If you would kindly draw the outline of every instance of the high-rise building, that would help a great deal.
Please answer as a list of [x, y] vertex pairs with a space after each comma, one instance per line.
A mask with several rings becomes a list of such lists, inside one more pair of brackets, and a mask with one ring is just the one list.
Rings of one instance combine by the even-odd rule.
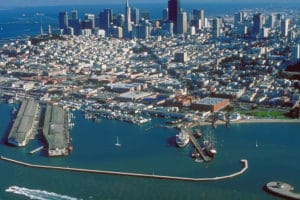
[[150, 24], [148, 20], [141, 20], [141, 23], [139, 24], [134, 25], [133, 28], [133, 36], [134, 38], [145, 39], [149, 38], [150, 34]]
[[180, 12], [180, 0], [169, 0], [168, 3], [169, 20], [174, 23], [175, 26], [174, 27], [175, 33], [177, 30], [177, 19], [178, 15]]
[[66, 12], [60, 12], [59, 15], [59, 28], [65, 31], [68, 27], [68, 13]]
[[163, 9], [162, 14], [162, 21], [167, 21], [169, 19], [168, 14], [169, 16], [168, 12], [168, 8], [164, 8], [166, 9]]
[[277, 22], [276, 17], [276, 15], [272, 13], [269, 17], [269, 27], [272, 28], [276, 26], [276, 20]]
[[[196, 25], [200, 24], [200, 26], [199, 28], [202, 29], [204, 28], [205, 22], [204, 10], [203, 9], [199, 10], [198, 9], [194, 9], [193, 12], [193, 19], [194, 23], [198, 24]], [[195, 27], [198, 28], [197, 26]], [[200, 23], [199, 22], [200, 20]]]
[[213, 37], [214, 37], [216, 38], [221, 36], [221, 35], [222, 19], [220, 18], [217, 18], [213, 19], [213, 25], [212, 29]]
[[287, 37], [288, 35], [289, 26], [290, 20], [288, 19], [283, 19], [281, 22], [281, 36], [283, 37]]
[[110, 26], [113, 21], [113, 13], [111, 9], [106, 9], [102, 12], [100, 12], [99, 17], [99, 26], [100, 28], [105, 30], [107, 34], [109, 30], [109, 28]]
[[237, 12], [239, 13], [235, 13], [234, 18], [234, 23], [235, 27], [238, 27], [239, 24], [243, 22], [243, 13], [241, 12]]
[[177, 19], [177, 33], [179, 34], [183, 34], [187, 33], [188, 27], [187, 18], [187, 14], [186, 12], [182, 12], [178, 14]]
[[292, 60], [293, 62], [297, 62], [300, 58], [300, 45], [298, 44], [292, 47]]
[[87, 13], [86, 15], [85, 13], [85, 20], [90, 21], [91, 26], [92, 27], [88, 29], [95, 29], [95, 16], [96, 15]]
[[139, 24], [140, 16], [139, 9], [137, 8], [133, 8], [131, 14], [131, 21], [135, 23], [135, 24]]
[[71, 13], [71, 19], [73, 20], [77, 20], [78, 18], [78, 14], [77, 10], [72, 10]]
[[125, 12], [125, 16], [124, 29], [123, 28], [124, 32], [123, 35], [126, 39], [127, 38], [131, 37], [132, 28], [131, 17], [131, 11], [128, 0], [126, 0]]
[[125, 21], [125, 16], [123, 14], [119, 14], [118, 16], [117, 14], [116, 22], [116, 26], [120, 27], [124, 27]]
[[175, 33], [173, 32], [174, 28], [174, 23], [170, 21], [168, 21], [164, 23], [162, 27], [162, 29], [166, 31], [171, 35], [172, 35]]
[[260, 13], [258, 13], [254, 15], [253, 18], [253, 34], [257, 35], [258, 33], [259, 35], [260, 30], [263, 26], [263, 15]]

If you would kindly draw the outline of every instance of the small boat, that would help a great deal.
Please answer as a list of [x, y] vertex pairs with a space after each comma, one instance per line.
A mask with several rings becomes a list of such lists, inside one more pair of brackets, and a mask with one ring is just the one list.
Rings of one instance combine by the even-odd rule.
[[258, 142], [256, 140], [256, 144], [255, 145], [257, 149], [258, 147]]
[[119, 142], [118, 137], [117, 135], [117, 143], [116, 141], [115, 146], [120, 147], [121, 145]]
[[204, 162], [203, 159], [199, 158], [196, 158], [194, 161], [198, 163], [200, 163]]

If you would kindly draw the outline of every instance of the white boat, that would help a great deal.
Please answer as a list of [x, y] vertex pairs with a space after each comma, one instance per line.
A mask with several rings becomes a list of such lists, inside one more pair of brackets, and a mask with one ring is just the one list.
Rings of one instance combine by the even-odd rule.
[[183, 129], [181, 129], [179, 133], [179, 134], [176, 135], [176, 142], [177, 146], [182, 148], [183, 147], [184, 147], [189, 143], [190, 139], [189, 135], [187, 131]]
[[115, 147], [116, 146], [120, 147], [121, 145], [119, 142], [118, 137], [117, 135], [117, 142], [115, 143]]

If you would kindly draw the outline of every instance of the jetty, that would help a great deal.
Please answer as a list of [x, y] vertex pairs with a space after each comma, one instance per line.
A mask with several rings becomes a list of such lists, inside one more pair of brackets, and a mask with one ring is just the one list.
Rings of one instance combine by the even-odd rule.
[[29, 152], [29, 154], [34, 154], [40, 151], [45, 147], [43, 146], [39, 146], [41, 147], [38, 147]]
[[73, 172], [88, 173], [99, 174], [112, 175], [116, 175], [132, 177], [148, 178], [157, 179], [171, 180], [184, 181], [198, 182], [205, 181], [215, 181], [233, 178], [242, 174], [245, 173], [248, 168], [248, 162], [246, 159], [242, 159], [241, 162], [243, 164], [243, 168], [239, 171], [235, 173], [229, 175], [213, 177], [211, 178], [195, 178], [189, 177], [167, 176], [151, 174], [133, 173], [132, 173], [116, 171], [111, 171], [97, 170], [87, 169], [77, 168], [63, 167], [44, 165], [40, 165], [32, 164], [12, 159], [2, 156], [0, 156], [0, 160], [12, 163], [26, 167], [41, 169], [56, 170]]
[[199, 155], [203, 160], [207, 162], [212, 160], [212, 158], [205, 154], [197, 140], [193, 134], [189, 134], [191, 143], [192, 143], [196, 151], [196, 154], [200, 154]]

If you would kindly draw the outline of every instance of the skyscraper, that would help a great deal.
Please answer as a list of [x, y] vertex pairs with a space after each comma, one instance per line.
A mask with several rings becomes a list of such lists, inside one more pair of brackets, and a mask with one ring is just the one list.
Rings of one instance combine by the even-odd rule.
[[177, 17], [180, 12], [180, 0], [169, 0], [168, 3], [169, 21], [173, 22], [175, 26], [174, 27], [175, 33], [177, 30]]
[[281, 22], [281, 36], [283, 37], [287, 37], [288, 35], [289, 26], [290, 20], [288, 19], [283, 19]]
[[259, 14], [255, 14], [253, 17], [253, 32], [255, 35], [259, 34], [260, 29], [263, 27], [263, 17], [261, 13], [257, 13]]
[[78, 18], [78, 14], [77, 10], [72, 10], [71, 12], [72, 18], [70, 19], [74, 20], [77, 20]]
[[113, 21], [113, 13], [111, 9], [106, 9], [102, 12], [100, 12], [99, 17], [99, 26], [100, 28], [105, 30], [107, 33], [108, 35], [109, 28], [111, 24]]
[[86, 15], [85, 13], [85, 20], [90, 21], [91, 26], [92, 27], [88, 29], [95, 29], [95, 16], [96, 15], [87, 13]]
[[131, 17], [131, 11], [128, 0], [126, 0], [125, 12], [125, 16], [124, 31], [124, 37], [128, 38], [131, 37], [132, 28]]
[[68, 16], [67, 12], [60, 12], [59, 15], [59, 28], [65, 31], [68, 27]]
[[213, 33], [213, 37], [220, 37], [221, 35], [221, 24], [222, 26], [221, 22], [222, 24], [221, 18], [216, 18], [214, 19], [213, 20], [213, 31], [212, 29]]
[[298, 44], [292, 47], [292, 60], [293, 62], [297, 62], [300, 58], [300, 45]]
[[179, 34], [183, 34], [187, 33], [187, 28], [188, 30], [187, 23], [187, 14], [186, 12], [182, 12], [178, 14], [177, 19], [177, 33]]
[[162, 19], [163, 21], [167, 21], [168, 19], [168, 8], [164, 8], [166, 9], [163, 9], [162, 14]]
[[200, 27], [198, 28], [202, 29], [204, 28], [205, 22], [204, 11], [203, 9], [199, 10], [198, 9], [194, 9], [193, 12], [193, 16], [194, 22], [198, 23], [200, 19]]
[[133, 8], [131, 14], [131, 21], [135, 23], [135, 24], [139, 24], [140, 15], [139, 10], [138, 8]]

